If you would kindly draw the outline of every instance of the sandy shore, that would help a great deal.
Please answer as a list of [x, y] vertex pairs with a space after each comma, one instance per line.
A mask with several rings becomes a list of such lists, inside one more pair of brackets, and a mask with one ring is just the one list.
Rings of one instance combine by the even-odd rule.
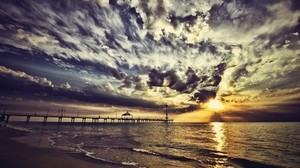
[[117, 167], [117, 166], [109, 164], [83, 156], [83, 154], [79, 154], [75, 153], [73, 154], [57, 152], [50, 148], [44, 148], [46, 147], [41, 148], [33, 147], [30, 145], [23, 144], [18, 142], [13, 139], [27, 135], [27, 133], [22, 131], [17, 130], [10, 128], [0, 126], [0, 167], [7, 168], [42, 168], [40, 167], [47, 168], [96, 168], [103, 167], [107, 168], [112, 167]]

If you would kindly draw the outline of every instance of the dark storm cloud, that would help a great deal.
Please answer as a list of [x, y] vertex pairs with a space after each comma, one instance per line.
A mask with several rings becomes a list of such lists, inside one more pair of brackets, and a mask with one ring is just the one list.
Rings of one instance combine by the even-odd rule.
[[215, 86], [215, 87], [219, 85], [222, 79], [222, 77], [217, 75], [215, 76], [210, 77], [207, 81], [203, 86]]
[[[267, 5], [275, 4], [279, 0], [273, 0], [253, 1], [235, 0], [231, 0], [229, 1], [224, 1], [222, 4], [213, 6], [210, 11], [211, 16], [210, 23], [211, 24], [217, 27], [219, 25], [237, 26], [247, 30], [254, 26], [260, 25], [264, 23], [268, 17], [272, 17], [272, 13], [267, 10]], [[244, 12], [235, 12], [237, 13], [232, 12], [232, 6], [236, 6], [239, 10]]]
[[170, 21], [171, 24], [175, 27], [176, 27], [180, 24], [178, 23], [188, 23], [192, 25], [194, 25], [195, 24], [197, 19], [199, 18], [197, 17], [204, 17], [206, 16], [202, 13], [198, 12], [197, 13], [193, 15], [183, 16], [185, 17], [177, 16], [173, 13], [171, 13], [169, 17]]
[[130, 76], [126, 76], [122, 81], [122, 85], [118, 88], [132, 88], [130, 87], [134, 86], [134, 89], [137, 90], [144, 90], [146, 89], [141, 82], [142, 82], [141, 78], [139, 76], [135, 76], [131, 75]]
[[194, 84], [200, 81], [200, 77], [197, 76], [195, 71], [190, 67], [189, 67], [185, 74], [186, 74], [187, 78], [187, 85]]
[[158, 107], [162, 107], [156, 104], [145, 100], [132, 98], [127, 96], [108, 94], [107, 92], [103, 92], [101, 86], [90, 86], [86, 87], [81, 90], [77, 90], [71, 89], [71, 86], [67, 83], [63, 83], [57, 86], [47, 79], [29, 75], [23, 72], [18, 71], [14, 71], [5, 67], [0, 66], [0, 81], [1, 79], [0, 88], [2, 94], [7, 93], [13, 94], [17, 94], [21, 96], [35, 96], [36, 98], [47, 97], [48, 100], [52, 98], [62, 100], [62, 98], [66, 98], [70, 100], [74, 100], [81, 101], [89, 103], [103, 103], [113, 105], [142, 107], [153, 108]]
[[196, 92], [193, 97], [192, 100], [203, 102], [207, 102], [208, 100], [213, 99], [216, 97], [216, 91], [212, 91], [201, 89], [203, 90], [199, 90], [199, 92]]
[[206, 76], [199, 76], [197, 75], [195, 70], [193, 70], [190, 66], [187, 71], [185, 73], [187, 80], [185, 83], [181, 81], [179, 81], [175, 84], [173, 88], [180, 92], [185, 93], [191, 93], [198, 87], [200, 83], [205, 83], [205, 81], [209, 78]]
[[0, 50], [6, 51], [1, 53], [0, 61], [0, 65], [14, 70], [25, 72], [34, 76], [42, 76], [46, 78], [51, 81], [55, 81], [57, 83], [65, 83], [67, 78], [70, 84], [77, 86], [82, 85], [84, 82], [78, 77], [74, 76], [74, 69], [70, 70], [67, 70], [63, 67], [59, 67], [51, 61], [51, 57], [41, 52], [32, 52], [10, 46], [2, 45], [0, 43]]
[[220, 54], [217, 49], [217, 45], [212, 43], [208, 41], [203, 41], [198, 44], [199, 48], [199, 52], [202, 53], [208, 53], [206, 52], [210, 53], [215, 54]]
[[[186, 80], [185, 82], [177, 75], [175, 71], [169, 71], [164, 73], [159, 71], [155, 69], [151, 70], [149, 77], [150, 81], [148, 81], [148, 86], [149, 84], [150, 88], [154, 86], [159, 87], [168, 87], [177, 91], [181, 93], [193, 93], [192, 97], [191, 95], [191, 100], [198, 102], [204, 102], [208, 101], [208, 100], [216, 97], [217, 92], [212, 90], [217, 88], [220, 83], [222, 79], [221, 76], [226, 68], [226, 63], [221, 63], [215, 67], [213, 74], [217, 74], [210, 77], [208, 76], [198, 76], [196, 71], [194, 70], [190, 67], [188, 69], [185, 73], [186, 77], [185, 76]], [[201, 86], [201, 90], [197, 91], [195, 90]], [[211, 88], [207, 90], [206, 87], [211, 87]]]
[[129, 13], [130, 13], [136, 17], [136, 22], [138, 23], [139, 27], [139, 28], [143, 28], [142, 27], [144, 23], [140, 15], [136, 10], [134, 7], [130, 7], [132, 8], [129, 8]]
[[[136, 32], [137, 28], [132, 26], [132, 20], [130, 19], [134, 18], [140, 29], [141, 28], [142, 28], [144, 22], [143, 21], [140, 15], [136, 10], [135, 8], [125, 4], [121, 5], [119, 5], [116, 1], [112, 0], [110, 0], [109, 3], [120, 10], [119, 15], [123, 23], [124, 27], [125, 28], [124, 33], [129, 41], [133, 41], [136, 42], [141, 40], [141, 39], [138, 33]], [[111, 38], [111, 34], [109, 40], [115, 41], [114, 40], [114, 38]]]
[[292, 9], [295, 10], [300, 10], [300, 2], [297, 0], [292, 0]]
[[149, 78], [148, 85], [151, 87], [156, 86], [160, 87], [165, 86], [171, 87], [172, 86], [177, 82], [178, 78], [174, 71], [168, 71], [164, 73], [159, 71], [155, 69], [152, 69], [149, 74]]
[[223, 63], [218, 64], [215, 68], [214, 73], [216, 75], [223, 75], [224, 71], [226, 70], [227, 64], [223, 62]]
[[0, 89], [4, 92], [15, 92], [19, 91], [29, 93], [33, 92], [37, 93], [50, 91], [56, 88], [58, 89], [61, 87], [54, 86], [52, 82], [45, 78], [36, 77], [36, 76], [27, 75], [26, 73], [18, 71], [14, 71], [5, 67], [1, 66], [0, 67], [0, 76], [2, 83], [1, 81]]
[[247, 69], [246, 69], [248, 65], [247, 64], [245, 65], [240, 65], [239, 67], [232, 75], [233, 82], [237, 80], [241, 77], [247, 75], [248, 73]]
[[[278, 30], [279, 31], [275, 34], [267, 34], [269, 33], [263, 34], [257, 37], [257, 40], [262, 41], [269, 41], [263, 47], [255, 50], [257, 56], [260, 57], [261, 57], [261, 53], [263, 53], [263, 50], [266, 50], [273, 47], [273, 48], [275, 47], [278, 49], [285, 47], [287, 47], [292, 50], [297, 50], [300, 46], [297, 42], [298, 40], [299, 42], [299, 36], [294, 34], [296, 33], [294, 32], [300, 32], [298, 29], [298, 31], [294, 31], [294, 30], [297, 26], [294, 28], [285, 28]], [[300, 17], [299, 20], [300, 22]]]
[[[195, 71], [190, 67], [188, 67], [188, 69], [185, 73], [186, 82], [182, 80], [176, 73], [176, 71], [159, 72], [158, 70], [154, 69], [151, 70], [149, 74], [149, 79], [148, 84], [150, 88], [154, 86], [159, 87], [168, 87], [177, 91], [181, 93], [191, 93], [198, 87], [200, 83], [204, 82], [209, 78], [206, 76], [198, 76]], [[215, 85], [213, 86], [218, 86], [216, 85]], [[220, 82], [219, 80], [218, 83]]]
[[121, 80], [125, 78], [126, 74], [124, 73], [119, 71], [119, 70], [112, 68], [110, 68], [110, 72], [112, 73], [112, 76], [119, 80]]
[[65, 93], [64, 95], [70, 99], [87, 102], [90, 103], [102, 103], [106, 104], [122, 106], [133, 107], [155, 108], [160, 108], [163, 106], [156, 104], [156, 103], [141, 99], [126, 96], [109, 94], [108, 92], [100, 92], [101, 86], [89, 86], [85, 88], [84, 87], [83, 91], [77, 92], [79, 91], [74, 91]]
[[213, 70], [212, 76], [208, 77], [207, 77], [203, 80], [202, 81], [202, 86], [206, 87], [209, 86], [218, 87], [218, 86], [222, 80], [222, 76], [224, 72], [226, 69], [227, 64], [223, 62], [224, 63], [221, 63], [214, 67], [214, 72]]
[[[60, 59], [64, 64], [74, 66], [74, 68], [78, 70], [78, 71], [83, 70], [90, 70], [99, 75], [103, 74], [109, 76], [111, 76], [119, 80], [123, 80], [126, 76], [126, 74], [120, 70], [109, 66], [98, 62], [95, 62], [87, 60], [79, 60], [74, 58], [70, 58], [66, 59], [62, 58]], [[58, 66], [60, 65], [59, 63]], [[51, 57], [50, 59], [52, 59]]]
[[[58, 41], [60, 46], [64, 48], [66, 48], [77, 51], [80, 51], [79, 47], [74, 43], [70, 41], [66, 41], [62, 35], [57, 32], [49, 30], [48, 29], [48, 34], [52, 36], [54, 39]], [[67, 53], [62, 53], [65, 54]]]

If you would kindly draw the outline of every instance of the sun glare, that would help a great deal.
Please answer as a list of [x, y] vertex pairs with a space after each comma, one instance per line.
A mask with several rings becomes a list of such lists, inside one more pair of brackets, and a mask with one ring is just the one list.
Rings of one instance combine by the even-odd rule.
[[211, 100], [206, 104], [208, 108], [216, 110], [220, 110], [224, 107], [223, 106], [221, 102], [222, 101], [220, 101], [216, 99], [213, 99]]

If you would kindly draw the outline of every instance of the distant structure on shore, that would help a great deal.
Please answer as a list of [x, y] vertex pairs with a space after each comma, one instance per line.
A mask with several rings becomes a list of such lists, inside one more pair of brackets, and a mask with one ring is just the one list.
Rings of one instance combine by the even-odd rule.
[[169, 120], [168, 113], [168, 109], [167, 111], [168, 105], [166, 103], [165, 107], [165, 111], [166, 115], [165, 113], [166, 117], [165, 115], [165, 121], [166, 123], [173, 122], [173, 119]]
[[127, 111], [126, 113], [122, 114], [122, 119], [127, 119], [131, 118], [132, 120], [133, 117], [134, 116]]

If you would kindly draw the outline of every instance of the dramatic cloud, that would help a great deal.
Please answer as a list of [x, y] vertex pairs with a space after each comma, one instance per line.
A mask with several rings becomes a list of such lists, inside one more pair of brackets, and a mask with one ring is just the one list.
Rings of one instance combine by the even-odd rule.
[[5, 67], [0, 66], [0, 77], [1, 81], [5, 81], [0, 84], [0, 89], [3, 95], [7, 93], [11, 95], [16, 92], [23, 94], [35, 95], [36, 98], [41, 98], [48, 97], [45, 99], [49, 99], [49, 97], [55, 97], [56, 99], [63, 100], [62, 98], [66, 98], [70, 100], [74, 100], [93, 103], [103, 103], [113, 105], [130, 106], [145, 107], [149, 108], [150, 107], [155, 108], [160, 106], [142, 99], [135, 99], [130, 97], [122, 96], [118, 96], [103, 92], [101, 86], [92, 86], [84, 88], [81, 90], [72, 90], [70, 84], [66, 82], [59, 85], [55, 85], [50, 81], [45, 78], [38, 77], [29, 75], [23, 72], [18, 71], [14, 71]]
[[214, 99], [216, 97], [216, 93], [215, 91], [201, 90], [200, 91], [194, 94], [194, 99], [199, 101], [202, 102], [206, 102], [211, 99]]
[[300, 81], [300, 47], [299, 36], [300, 26], [299, 22], [300, 12], [299, 2], [295, 0], [257, 0], [251, 1], [237, 0], [181, 1], [167, 0], [133, 1], [109, 0], [47, 0], [43, 1], [37, 0], [22, 1], [14, 0], [1, 0], [0, 5], [0, 43], [1, 89], [4, 96], [13, 92], [15, 97], [32, 97], [31, 93], [49, 95], [53, 99], [63, 97], [68, 99], [93, 103], [106, 103], [112, 105], [151, 107], [160, 107], [168, 103], [172, 109], [182, 111], [202, 108], [200, 104], [214, 98], [221, 100], [234, 110], [246, 110], [255, 106], [255, 102], [259, 101], [259, 107], [263, 109], [270, 109], [270, 103], [277, 99], [278, 108], [286, 109], [285, 104], [290, 103], [294, 110], [298, 110]]

